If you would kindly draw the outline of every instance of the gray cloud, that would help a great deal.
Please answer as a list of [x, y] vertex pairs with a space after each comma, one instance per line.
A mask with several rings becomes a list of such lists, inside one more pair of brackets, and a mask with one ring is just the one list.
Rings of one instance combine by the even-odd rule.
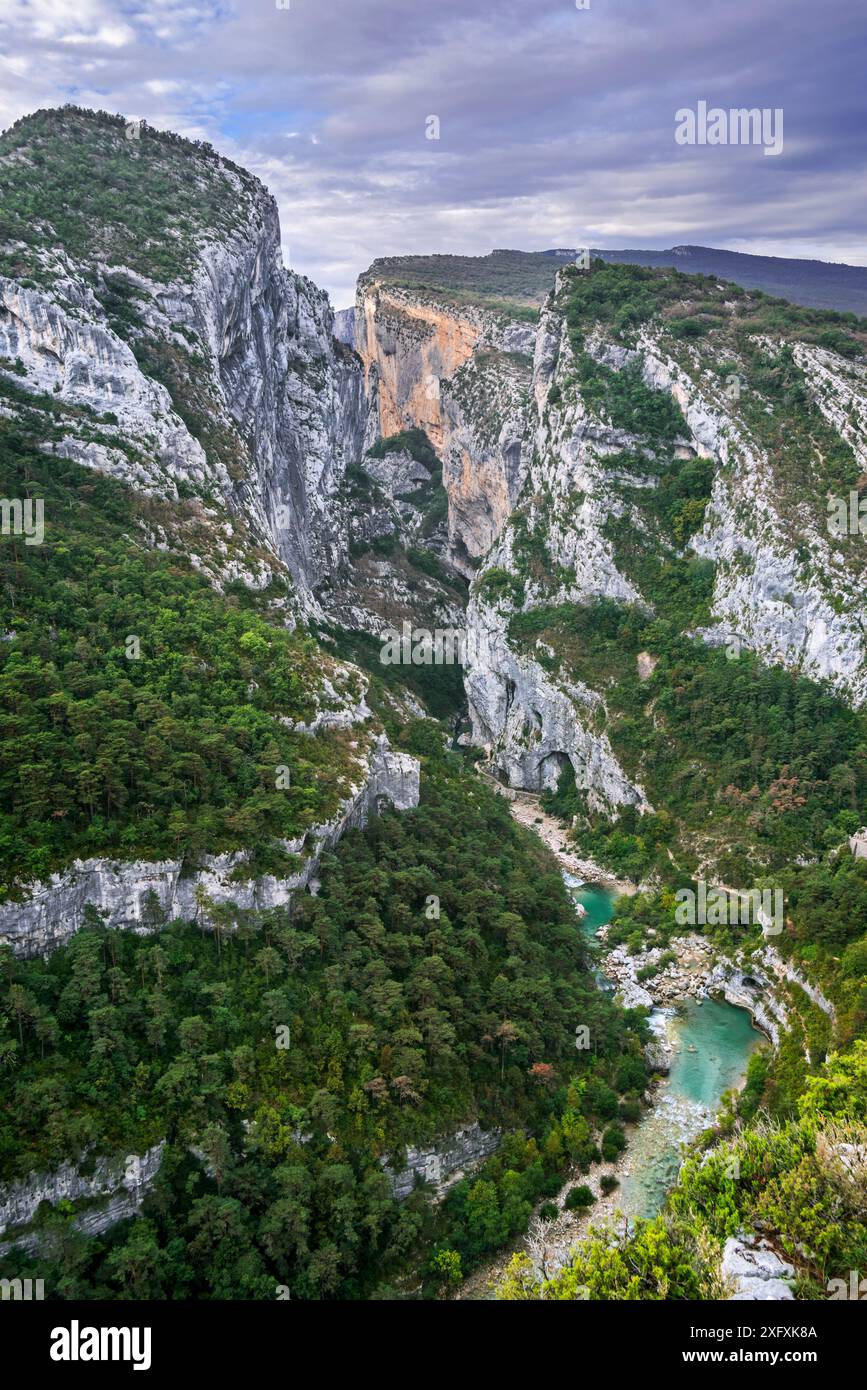
[[[148, 0], [147, 7], [99, 0], [3, 0], [0, 10], [1, 120], [4, 125], [35, 107], [70, 101], [126, 112], [210, 141], [263, 176], [280, 203], [288, 261], [330, 290], [337, 304], [350, 302], [356, 274], [376, 255], [449, 250], [477, 254], [505, 245], [539, 249], [557, 244], [664, 245], [687, 240], [778, 254], [804, 254], [865, 263], [865, 101], [862, 75], [867, 25], [862, 0], [702, 0], [591, 0], [587, 11], [568, 0], [440, 0], [435, 6], [400, 0], [291, 0], [288, 10], [266, 0], [203, 7]], [[751, 147], [681, 147], [674, 143], [674, 112], [703, 98], [711, 105], [783, 107], [786, 148], [776, 160]], [[425, 140], [425, 119], [439, 116], [441, 140]]]

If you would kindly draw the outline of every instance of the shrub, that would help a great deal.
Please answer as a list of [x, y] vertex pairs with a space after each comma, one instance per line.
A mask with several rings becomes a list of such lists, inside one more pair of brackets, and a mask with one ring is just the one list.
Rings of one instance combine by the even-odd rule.
[[621, 1120], [626, 1123], [637, 1123], [641, 1116], [641, 1104], [637, 1097], [626, 1097], [621, 1104], [619, 1110], [619, 1115]]
[[594, 1076], [588, 1080], [585, 1091], [584, 1100], [586, 1110], [602, 1119], [612, 1119], [617, 1113], [618, 1101], [616, 1092], [599, 1077]]
[[607, 1161], [614, 1161], [626, 1146], [626, 1140], [625, 1133], [621, 1124], [614, 1122], [604, 1130], [602, 1141], [602, 1156]]
[[566, 1197], [564, 1205], [567, 1210], [583, 1209], [592, 1205], [596, 1200], [590, 1188], [586, 1185], [580, 1185], [571, 1188]]

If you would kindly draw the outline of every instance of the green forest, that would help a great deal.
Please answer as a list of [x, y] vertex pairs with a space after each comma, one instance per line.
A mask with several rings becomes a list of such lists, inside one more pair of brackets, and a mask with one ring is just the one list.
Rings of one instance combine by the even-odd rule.
[[[5, 1029], [0, 1036], [0, 1180], [49, 1167], [72, 1154], [138, 1152], [167, 1139], [160, 1175], [139, 1219], [92, 1239], [74, 1229], [75, 1210], [63, 1204], [36, 1222], [45, 1253], [34, 1259], [16, 1250], [3, 1264], [48, 1280], [61, 1297], [274, 1298], [276, 1285], [289, 1285], [293, 1298], [396, 1296], [419, 1271], [433, 1293], [526, 1226], [535, 1200], [560, 1190], [568, 1164], [597, 1157], [590, 1135], [644, 1088], [643, 1019], [621, 1012], [594, 986], [560, 873], [533, 836], [513, 824], [505, 804], [450, 755], [428, 753], [419, 810], [385, 815], [365, 833], [350, 832], [327, 865], [319, 896], [305, 898], [292, 916], [242, 914], [232, 933], [205, 904], [201, 923], [161, 923], [144, 939], [94, 923], [44, 962], [0, 958]], [[422, 1145], [474, 1118], [508, 1136], [499, 1152], [435, 1208], [428, 1188], [396, 1203], [380, 1158], [399, 1170], [408, 1144]], [[577, 1025], [589, 1027], [593, 1049], [575, 1049]]]
[[315, 738], [291, 729], [316, 714], [323, 676], [332, 671], [336, 689], [350, 698], [360, 692], [357, 675], [338, 670], [311, 637], [267, 621], [267, 594], [256, 600], [241, 587], [221, 597], [185, 557], [133, 543], [142, 526], [142, 512], [130, 490], [73, 462], [47, 457], [16, 427], [0, 420], [0, 492], [44, 499], [46, 530], [45, 544], [29, 547], [21, 537], [6, 538], [0, 551], [0, 580], [10, 631], [0, 647], [0, 739], [16, 753], [0, 767], [0, 897], [19, 894], [22, 887], [79, 857], [180, 858], [237, 848], [251, 851], [251, 871], [285, 870], [289, 862], [278, 845], [332, 815], [358, 768], [345, 731], [324, 729]]

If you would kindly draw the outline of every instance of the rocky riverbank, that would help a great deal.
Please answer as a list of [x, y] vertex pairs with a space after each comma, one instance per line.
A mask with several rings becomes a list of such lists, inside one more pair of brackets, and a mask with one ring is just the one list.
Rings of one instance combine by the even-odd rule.
[[[688, 1143], [713, 1120], [716, 1106], [713, 1096], [695, 1097], [683, 1092], [683, 1063], [687, 1054], [719, 1053], [719, 1039], [708, 1049], [687, 1042], [694, 1025], [681, 1009], [714, 997], [749, 1012], [755, 1025], [776, 1045], [788, 1021], [783, 993], [788, 982], [804, 987], [802, 978], [768, 940], [738, 961], [721, 957], [709, 939], [692, 932], [631, 956], [623, 944], [603, 952], [600, 971], [612, 983], [623, 1006], [651, 1009], [652, 1041], [645, 1047], [645, 1060], [653, 1076], [644, 1095], [646, 1110], [637, 1124], [625, 1126], [628, 1144], [615, 1163], [592, 1163], [588, 1172], [571, 1171], [554, 1203], [558, 1214], [548, 1222], [535, 1213], [525, 1236], [467, 1279], [456, 1297], [464, 1299], [491, 1298], [516, 1249], [528, 1255], [537, 1271], [548, 1278], [568, 1264], [574, 1248], [591, 1228], [607, 1227], [614, 1236], [629, 1225], [629, 1211], [640, 1214], [648, 1192], [662, 1180], [668, 1187], [677, 1168], [669, 1172], [673, 1143]], [[791, 1299], [791, 1270], [770, 1247], [753, 1249], [753, 1237], [745, 1235], [728, 1243], [720, 1264], [720, 1296], [742, 1300]], [[615, 881], [597, 864], [580, 859], [569, 847], [563, 827], [542, 809], [534, 794], [493, 785], [508, 798], [513, 818], [540, 836], [567, 875], [618, 894], [638, 892], [636, 885]], [[588, 1186], [595, 1200], [590, 1208], [568, 1211], [565, 1204], [569, 1192], [575, 1184]], [[811, 985], [810, 998], [833, 1017], [830, 1003]], [[613, 1192], [602, 1192], [602, 1178], [609, 1174], [618, 1180]], [[602, 925], [595, 934], [604, 945], [609, 928]]]
[[[454, 1296], [457, 1300], [485, 1300], [493, 1297], [497, 1285], [501, 1281], [514, 1254], [519, 1251], [528, 1255], [537, 1271], [549, 1278], [568, 1264], [571, 1251], [591, 1225], [595, 1227], [608, 1223], [623, 1226], [626, 1220], [619, 1213], [622, 1180], [631, 1174], [633, 1165], [628, 1144], [639, 1125], [626, 1124], [627, 1147], [614, 1162], [592, 1163], [586, 1174], [575, 1168], [570, 1172], [557, 1196], [544, 1204], [557, 1206], [558, 1214], [554, 1219], [545, 1222], [536, 1211], [531, 1219], [526, 1235], [505, 1248], [493, 1259], [472, 1273], [463, 1283]], [[568, 1194], [575, 1185], [587, 1185], [595, 1200], [591, 1207], [569, 1211], [564, 1205]], [[604, 1174], [617, 1178], [618, 1186], [611, 1192], [603, 1193], [601, 1183]], [[601, 1131], [594, 1136], [598, 1142], [601, 1138]]]
[[[627, 1007], [669, 1008], [690, 999], [717, 997], [749, 1012], [755, 1025], [777, 1046], [790, 1024], [790, 1005], [785, 993], [793, 986], [802, 991], [834, 1023], [835, 1011], [833, 1003], [767, 940], [735, 959], [720, 954], [709, 940], [693, 933], [672, 939], [665, 947], [654, 947], [632, 955], [624, 944], [615, 947], [602, 957], [603, 973], [616, 984], [619, 1000]], [[604, 942], [609, 930], [603, 926], [596, 934]]]
[[508, 799], [512, 816], [518, 823], [534, 832], [553, 854], [564, 871], [582, 882], [609, 888], [614, 894], [632, 896], [639, 891], [637, 885], [630, 881], [617, 879], [593, 860], [579, 856], [570, 846], [562, 823], [543, 809], [538, 795], [506, 786], [486, 772], [487, 778], [496, 791]]

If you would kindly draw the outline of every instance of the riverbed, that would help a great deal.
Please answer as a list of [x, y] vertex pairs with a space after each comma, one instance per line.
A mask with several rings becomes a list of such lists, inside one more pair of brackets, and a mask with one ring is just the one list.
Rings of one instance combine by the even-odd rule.
[[[722, 1001], [689, 999], [676, 1008], [655, 1008], [648, 1019], [654, 1032], [666, 1041], [670, 1050], [670, 1071], [651, 1091], [651, 1104], [635, 1125], [626, 1125], [628, 1146], [615, 1163], [592, 1163], [589, 1173], [572, 1173], [556, 1201], [560, 1214], [545, 1224], [535, 1215], [526, 1236], [485, 1266], [471, 1274], [456, 1296], [460, 1299], [490, 1298], [516, 1249], [529, 1253], [534, 1264], [550, 1276], [569, 1262], [570, 1252], [591, 1225], [597, 1227], [610, 1220], [620, 1230], [624, 1223], [656, 1215], [677, 1178], [685, 1144], [692, 1142], [713, 1120], [724, 1092], [742, 1084], [751, 1053], [764, 1037], [754, 1026], [748, 1012]], [[559, 854], [566, 886], [582, 913], [576, 913], [576, 926], [595, 947], [597, 930], [609, 922], [621, 885], [598, 879], [582, 883], [572, 864], [565, 865]], [[575, 1181], [589, 1186], [596, 1200], [588, 1211], [569, 1212], [562, 1206], [566, 1194]], [[619, 1183], [612, 1193], [602, 1193], [601, 1177], [613, 1172]], [[597, 964], [593, 969], [600, 987], [614, 989]]]
[[[610, 1205], [630, 1219], [653, 1216], [661, 1207], [667, 1193], [676, 1180], [684, 1144], [691, 1142], [712, 1122], [724, 1091], [741, 1086], [752, 1051], [763, 1039], [746, 1011], [716, 999], [691, 1000], [676, 1009], [655, 1009], [650, 1016], [651, 1028], [668, 1042], [672, 1056], [670, 1072], [654, 1090], [652, 1107], [630, 1131], [628, 1149], [620, 1165], [621, 1182]], [[572, 878], [566, 877], [574, 900], [585, 910], [578, 924], [587, 937], [594, 940], [596, 931], [610, 920], [615, 898], [614, 892], [599, 884], [577, 886]], [[592, 1216], [598, 1220], [598, 1205]]]

